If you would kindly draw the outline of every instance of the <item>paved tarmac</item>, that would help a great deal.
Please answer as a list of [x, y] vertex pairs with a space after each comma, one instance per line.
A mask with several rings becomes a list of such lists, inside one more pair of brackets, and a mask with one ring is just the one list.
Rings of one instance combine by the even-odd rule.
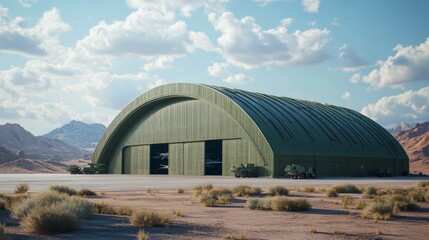
[[298, 186], [329, 186], [337, 184], [347, 183], [361, 185], [411, 185], [418, 181], [429, 180], [429, 177], [390, 177], [392, 178], [362, 177], [338, 177], [311, 179], [268, 178], [239, 178], [219, 176], [183, 176], [149, 175], [82, 175], [60, 174], [0, 174], [0, 192], [12, 192], [19, 183], [29, 183], [31, 192], [44, 191], [50, 186], [59, 184], [63, 185], [67, 185], [74, 188], [81, 188], [85, 187], [95, 191], [143, 191], [149, 189], [174, 189], [181, 188], [190, 189], [197, 185], [210, 183], [215, 186], [224, 187], [232, 187], [241, 184], [247, 184], [256, 187], [266, 187], [279, 185], [287, 187]]

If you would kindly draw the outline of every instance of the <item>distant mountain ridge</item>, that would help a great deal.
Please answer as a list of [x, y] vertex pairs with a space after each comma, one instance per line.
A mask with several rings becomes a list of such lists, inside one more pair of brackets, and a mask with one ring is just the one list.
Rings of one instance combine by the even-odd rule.
[[19, 152], [19, 157], [23, 158], [40, 159], [55, 159], [59, 160], [62, 159], [66, 160], [71, 159], [79, 159], [86, 153], [64, 142], [57, 139], [51, 139], [41, 136], [37, 137], [35, 136], [18, 124], [12, 124], [8, 123], [4, 125], [0, 125], [0, 146], [13, 154]]
[[53, 130], [47, 134], [43, 135], [44, 137], [52, 139], [57, 139], [65, 142], [72, 146], [80, 149], [91, 148], [95, 148], [98, 142], [102, 136], [106, 128], [104, 125], [95, 123], [93, 124], [87, 124], [83, 122], [74, 120], [69, 123], [59, 128]]
[[410, 129], [414, 127], [417, 124], [412, 123], [400, 122], [395, 127], [388, 129], [387, 129], [391, 134], [395, 136], [396, 135], [400, 133], [401, 131], [405, 131]]
[[429, 174], [429, 122], [425, 122], [423, 123], [418, 123], [408, 130], [404, 130], [394, 135], [396, 139], [400, 142], [407, 154], [410, 160], [410, 172], [420, 172]]

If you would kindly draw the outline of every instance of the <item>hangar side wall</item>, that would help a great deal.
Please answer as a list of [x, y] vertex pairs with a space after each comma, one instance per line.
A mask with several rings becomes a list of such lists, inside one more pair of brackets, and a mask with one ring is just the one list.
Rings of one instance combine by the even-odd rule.
[[169, 158], [169, 175], [204, 175], [204, 143], [208, 140], [222, 140], [222, 175], [231, 175], [230, 166], [251, 162], [258, 166], [258, 175], [272, 175], [273, 165], [263, 159], [241, 125], [221, 109], [203, 100], [189, 99], [179, 99], [175, 102], [170, 100], [167, 104], [160, 104], [149, 109], [136, 118], [121, 135], [107, 162], [108, 162], [108, 173], [149, 174], [150, 144], [168, 144]]
[[340, 157], [332, 156], [334, 157], [322, 156], [294, 156], [276, 155], [275, 166], [275, 175], [280, 176], [284, 175], [284, 169], [287, 164], [295, 164], [315, 167], [317, 172], [318, 176], [352, 176], [356, 177], [363, 176], [375, 176], [382, 169], [389, 169], [393, 175], [402, 175], [409, 170], [408, 159], [397, 159], [375, 158]]

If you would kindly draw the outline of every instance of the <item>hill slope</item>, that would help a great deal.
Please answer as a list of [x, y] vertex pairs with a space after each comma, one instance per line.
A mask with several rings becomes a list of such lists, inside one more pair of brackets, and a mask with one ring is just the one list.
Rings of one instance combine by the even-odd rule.
[[51, 139], [43, 137], [36, 137], [18, 124], [9, 124], [0, 125], [0, 146], [12, 153], [20, 152], [19, 158], [25, 157], [33, 159], [76, 159], [81, 158], [84, 152], [71, 146], [64, 142], [56, 139]]
[[62, 140], [70, 145], [80, 149], [89, 148], [95, 148], [106, 128], [101, 124], [88, 124], [78, 121], [73, 120], [69, 123], [59, 128], [55, 129], [47, 134], [42, 136], [49, 138]]
[[16, 160], [18, 158], [17, 156], [6, 149], [0, 146], [0, 164], [1, 164]]
[[415, 124], [413, 128], [401, 132], [395, 135], [395, 138], [400, 142], [404, 149], [407, 153], [410, 160], [410, 172], [420, 172], [424, 173], [429, 174], [429, 122]]

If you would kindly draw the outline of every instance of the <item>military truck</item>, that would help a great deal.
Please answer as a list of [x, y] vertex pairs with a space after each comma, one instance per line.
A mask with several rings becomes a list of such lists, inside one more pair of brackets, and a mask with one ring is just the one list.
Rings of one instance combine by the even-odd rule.
[[378, 177], [391, 177], [392, 175], [392, 171], [388, 168], [380, 168], [377, 174]]
[[72, 174], [89, 174], [102, 173], [104, 168], [105, 164], [95, 164], [91, 163], [87, 165], [89, 166], [80, 167], [76, 165], [71, 165], [69, 168], [69, 172]]
[[245, 164], [240, 164], [240, 166], [232, 166], [231, 168], [231, 172], [233, 172], [236, 178], [244, 177], [242, 178], [251, 177], [256, 177], [255, 168], [254, 169], [254, 164], [247, 163]]
[[297, 165], [295, 164], [290, 164], [292, 165], [287, 165], [284, 170], [286, 176], [288, 176], [292, 178], [293, 179], [302, 179], [309, 178], [307, 179], [313, 178], [317, 178], [316, 169], [312, 167], [308, 166]]

